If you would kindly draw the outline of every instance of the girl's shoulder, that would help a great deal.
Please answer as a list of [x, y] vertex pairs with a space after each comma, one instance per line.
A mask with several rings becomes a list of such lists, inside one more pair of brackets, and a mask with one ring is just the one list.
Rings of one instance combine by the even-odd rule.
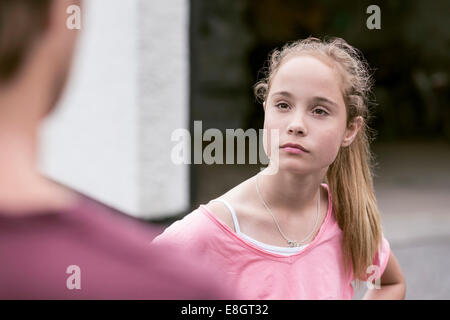
[[214, 215], [215, 218], [227, 226], [236, 233], [232, 216], [229, 210], [224, 203], [214, 201], [210, 201], [209, 203], [205, 205], [209, 212]]
[[217, 198], [212, 200], [205, 205], [206, 207], [215, 217], [234, 231], [236, 231], [234, 225], [232, 214], [229, 207], [224, 203], [220, 201], [215, 201], [213, 200], [221, 199], [226, 201], [232, 208], [236, 212], [243, 212], [242, 207], [251, 204], [254, 193], [252, 186], [254, 182], [254, 175], [252, 177], [244, 181]]
[[209, 219], [197, 209], [196, 209], [168, 226], [157, 236], [152, 241], [153, 244], [164, 244], [166, 243], [178, 246], [183, 246], [197, 243], [203, 241], [202, 237], [207, 237], [210, 233], [210, 229], [211, 225]]

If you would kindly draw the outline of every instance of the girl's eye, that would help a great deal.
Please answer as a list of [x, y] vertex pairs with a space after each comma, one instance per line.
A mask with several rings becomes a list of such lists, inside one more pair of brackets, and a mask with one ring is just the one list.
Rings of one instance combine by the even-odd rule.
[[315, 109], [314, 112], [317, 111], [323, 112], [318, 114], [320, 115], [328, 115], [328, 114], [325, 110], [321, 109]]
[[278, 109], [285, 110], [289, 109], [289, 105], [285, 103], [279, 103], [275, 105]]

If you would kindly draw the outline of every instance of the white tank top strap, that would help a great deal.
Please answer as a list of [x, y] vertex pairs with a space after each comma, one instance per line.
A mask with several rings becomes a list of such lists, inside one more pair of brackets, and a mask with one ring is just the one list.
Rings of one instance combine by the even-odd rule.
[[218, 198], [210, 201], [216, 201], [221, 202], [226, 205], [231, 213], [233, 220], [235, 228], [236, 233], [243, 239], [250, 242], [266, 251], [278, 254], [287, 256], [298, 253], [310, 244], [303, 245], [305, 246], [290, 248], [292, 247], [282, 247], [269, 245], [252, 238], [240, 232], [240, 229], [236, 213], [232, 206], [226, 200]]
[[231, 213], [235, 228], [236, 233], [241, 234], [239, 225], [238, 221], [237, 216], [234, 209], [233, 208], [226, 200], [218, 198], [210, 201], [216, 201], [221, 202], [226, 205], [229, 210]]

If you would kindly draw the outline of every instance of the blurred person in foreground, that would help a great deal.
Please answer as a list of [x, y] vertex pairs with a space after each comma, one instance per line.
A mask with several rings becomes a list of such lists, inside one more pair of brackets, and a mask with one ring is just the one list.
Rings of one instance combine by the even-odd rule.
[[218, 299], [231, 298], [229, 291], [225, 289], [208, 273], [195, 266], [191, 259], [173, 251], [150, 247], [151, 240], [160, 232], [159, 228], [146, 224], [99, 203], [77, 192], [54, 182], [40, 174], [37, 167], [38, 149], [38, 129], [41, 123], [54, 107], [64, 88], [69, 72], [78, 31], [66, 28], [67, 15], [66, 10], [70, 5], [80, 5], [80, 1], [58, 0], [1, 0], [0, 5], [0, 261], [0, 299]]

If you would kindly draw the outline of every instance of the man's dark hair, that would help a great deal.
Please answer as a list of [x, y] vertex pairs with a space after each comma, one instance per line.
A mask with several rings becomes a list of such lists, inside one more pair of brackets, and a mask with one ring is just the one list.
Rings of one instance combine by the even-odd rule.
[[47, 27], [50, 9], [53, 0], [0, 0], [0, 83], [8, 82], [18, 71], [37, 37]]

